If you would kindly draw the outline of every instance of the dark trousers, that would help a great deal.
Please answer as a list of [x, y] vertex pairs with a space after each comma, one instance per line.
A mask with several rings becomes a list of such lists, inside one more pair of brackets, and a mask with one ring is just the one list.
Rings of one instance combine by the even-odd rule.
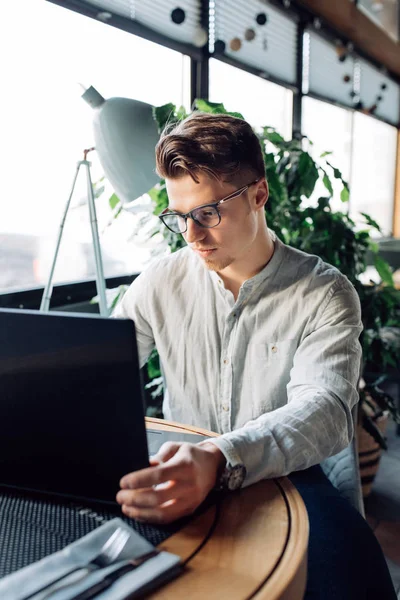
[[381, 548], [371, 528], [361, 515], [342, 497], [323, 472], [320, 466], [315, 466], [306, 470], [293, 473], [288, 477], [301, 494], [308, 513], [310, 528], [308, 555], [308, 579], [305, 600], [397, 600], [387, 565]]

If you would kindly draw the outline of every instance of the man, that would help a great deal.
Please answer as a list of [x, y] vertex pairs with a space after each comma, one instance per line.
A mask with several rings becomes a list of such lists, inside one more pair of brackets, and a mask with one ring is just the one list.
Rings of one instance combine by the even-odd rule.
[[[246, 122], [229, 116], [195, 113], [162, 135], [156, 149], [157, 171], [165, 180], [170, 204], [160, 219], [175, 233], [184, 235], [187, 247], [151, 265], [132, 283], [115, 315], [135, 320], [141, 365], [145, 363], [155, 345], [159, 352], [166, 384], [163, 410], [166, 418], [218, 432], [222, 436], [200, 444], [166, 443], [152, 460], [150, 468], [124, 476], [117, 499], [126, 515], [136, 519], [166, 523], [193, 512], [215, 486], [225, 481], [230, 489], [260, 480], [289, 474], [305, 500], [310, 520], [309, 579], [306, 598], [395, 598], [381, 550], [363, 518], [338, 494], [317, 465], [326, 457], [336, 454], [349, 444], [353, 435], [351, 409], [358, 400], [357, 388], [361, 353], [358, 337], [362, 329], [358, 297], [352, 285], [339, 271], [317, 258], [284, 245], [267, 227], [264, 209], [269, 194], [259, 140]], [[368, 563], [373, 558], [375, 583], [368, 579]]]

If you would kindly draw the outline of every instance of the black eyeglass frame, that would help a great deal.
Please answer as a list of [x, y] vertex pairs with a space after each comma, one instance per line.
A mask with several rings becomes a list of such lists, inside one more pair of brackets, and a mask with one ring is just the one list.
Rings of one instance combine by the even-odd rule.
[[[237, 198], [250, 188], [261, 180], [261, 176], [257, 179], [233, 192], [227, 196], [216, 202], [202, 205], [196, 207], [187, 213], [183, 214], [176, 212], [166, 212], [167, 208], [158, 216], [165, 226], [173, 233], [177, 235], [187, 233], [187, 221], [189, 217], [199, 226], [205, 228], [213, 228], [219, 225], [222, 219], [218, 206], [230, 200]], [[210, 226], [204, 225], [197, 220], [193, 213], [200, 209], [208, 208], [209, 206], [216, 210], [218, 217], [218, 223]], [[185, 230], [177, 232], [171, 229], [163, 219], [165, 216], [175, 216], [185, 220]]]

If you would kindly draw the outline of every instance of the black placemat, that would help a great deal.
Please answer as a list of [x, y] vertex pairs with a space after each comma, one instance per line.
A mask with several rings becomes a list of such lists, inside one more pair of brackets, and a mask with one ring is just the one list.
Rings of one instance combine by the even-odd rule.
[[[162, 526], [154, 526], [127, 518], [120, 512], [112, 512], [102, 508], [93, 508], [75, 503], [39, 498], [16, 492], [1, 491], [0, 496], [0, 578], [62, 549], [69, 544], [92, 531], [104, 523], [118, 516], [127, 523], [151, 543], [156, 546], [183, 527], [192, 517], [185, 518], [171, 524]], [[195, 514], [202, 511], [210, 505], [209, 499]]]

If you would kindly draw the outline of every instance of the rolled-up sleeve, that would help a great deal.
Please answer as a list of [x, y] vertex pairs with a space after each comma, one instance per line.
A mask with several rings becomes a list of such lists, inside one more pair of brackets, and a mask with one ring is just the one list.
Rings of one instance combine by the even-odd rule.
[[282, 476], [297, 470], [305, 469], [339, 452], [349, 444], [353, 435], [351, 410], [358, 400], [357, 385], [360, 373], [361, 347], [358, 339], [362, 329], [360, 302], [355, 289], [346, 278], [342, 277], [335, 281], [307, 328], [295, 353], [287, 387], [287, 404], [260, 416], [240, 428], [212, 440], [220, 449], [230, 463], [244, 462], [247, 469], [246, 486], [261, 479]]

